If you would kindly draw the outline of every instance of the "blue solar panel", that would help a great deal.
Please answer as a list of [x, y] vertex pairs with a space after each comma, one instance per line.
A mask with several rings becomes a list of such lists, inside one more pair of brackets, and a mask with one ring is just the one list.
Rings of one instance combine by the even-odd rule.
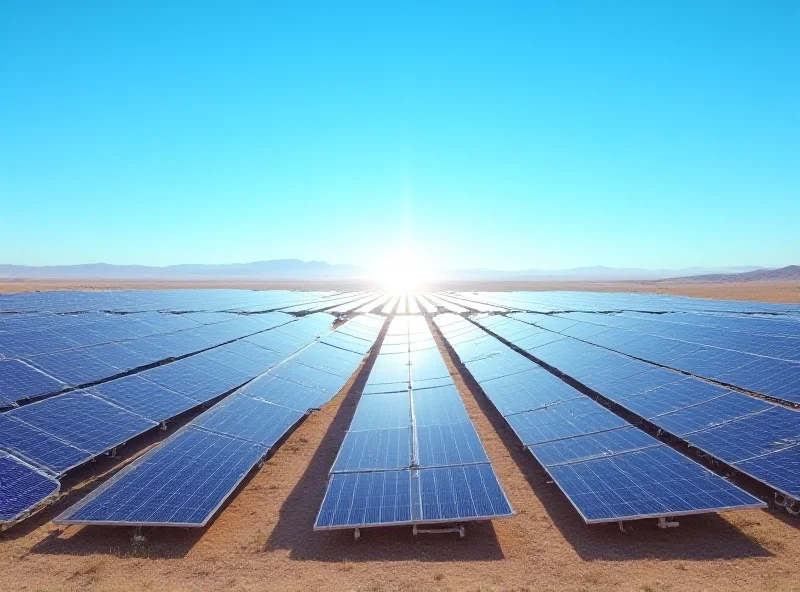
[[315, 523], [314, 529], [340, 528], [376, 525], [407, 524], [411, 522], [411, 472], [407, 470], [377, 472], [333, 474], [331, 479]]
[[800, 443], [800, 424], [798, 412], [775, 406], [773, 408], [715, 427], [688, 435], [685, 438], [689, 443], [706, 452], [729, 463], [736, 463], [795, 445]]
[[[573, 396], [532, 411], [508, 413], [504, 416], [522, 441], [545, 467], [587, 522], [629, 519], [747, 507], [764, 507], [761, 502], [723, 479], [699, 466], [623, 420], [591, 399], [573, 390]], [[633, 383], [632, 387], [618, 390], [620, 402], [636, 401], [641, 409], [668, 411], [676, 405], [692, 405], [710, 398], [712, 403], [735, 395], [724, 389], [699, 385], [693, 390], [684, 377], [672, 371], [658, 369], [641, 371], [641, 367], [628, 367], [616, 372], [608, 369], [630, 365], [626, 358], [598, 350], [599, 354], [595, 359], [593, 346], [577, 342], [566, 349], [563, 342], [533, 353], [558, 368], [575, 370], [594, 386]], [[529, 397], [535, 400], [536, 388], [528, 389], [507, 378], [481, 381], [482, 386], [506, 408], [520, 409], [521, 401], [504, 396], [503, 389], [491, 389], [492, 382], [506, 382], [518, 393], [531, 393]], [[436, 319], [447, 340], [450, 332], [468, 323], [465, 319]], [[511, 330], [513, 321], [492, 322], [493, 329]], [[670, 404], [648, 394], [658, 388], [667, 400], [673, 395]], [[514, 376], [538, 376], [534, 370]], [[461, 357], [461, 345], [454, 345], [455, 352]], [[658, 481], [658, 471], [664, 471], [663, 482]], [[502, 353], [505, 346], [498, 342], [496, 346]], [[741, 403], [740, 408], [745, 409], [748, 403]], [[546, 393], [544, 401], [553, 396]]]
[[393, 428], [410, 427], [411, 423], [411, 401], [408, 391], [364, 397], [360, 400], [350, 426], [350, 431], [376, 430]]
[[243, 394], [235, 394], [199, 417], [192, 425], [222, 434], [247, 440], [261, 445], [268, 449], [273, 447], [291, 427], [298, 423], [305, 414], [301, 412], [262, 401]]
[[573, 389], [538, 366], [532, 365], [531, 369], [523, 372], [482, 382], [481, 386], [483, 390], [502, 415], [507, 415], [534, 410], [547, 405], [584, 396]]
[[736, 468], [752, 476], [757, 479], [770, 484], [779, 491], [783, 492], [796, 499], [800, 499], [800, 444], [789, 447], [744, 461], [735, 464]]
[[98, 455], [150, 429], [158, 424], [85, 392], [72, 392], [9, 411], [5, 415], [24, 422], [73, 446], [89, 452], [93, 455]]
[[418, 463], [420, 467], [431, 467], [460, 465], [476, 463], [488, 463], [489, 461], [474, 427], [470, 421], [461, 423], [421, 426], [417, 427], [418, 457]]
[[235, 488], [265, 454], [264, 447], [242, 440], [190, 427], [178, 433], [160, 446], [142, 457], [89, 496], [57, 518], [55, 522], [61, 524], [75, 523], [194, 526], [204, 526]]
[[449, 386], [424, 389], [417, 389], [413, 390], [414, 404], [414, 413], [416, 425], [421, 427], [444, 424], [455, 424], [465, 422], [471, 422], [455, 386], [451, 384]]
[[330, 399], [330, 395], [315, 388], [273, 376], [268, 374], [261, 377], [243, 387], [243, 391], [252, 396], [274, 404], [290, 408], [303, 412], [320, 407]]
[[661, 445], [659, 441], [633, 426], [627, 426], [613, 430], [553, 441], [528, 447], [541, 464], [545, 466], [614, 455], [620, 453]]
[[[730, 391], [727, 395], [710, 400], [685, 409], [653, 417], [652, 421], [664, 430], [684, 438], [689, 434], [753, 414], [762, 412], [774, 408], [770, 404], [758, 399]], [[798, 419], [797, 432], [800, 436], [800, 415]]]
[[11, 456], [0, 453], [0, 524], [18, 520], [54, 495], [59, 491], [59, 484], [55, 479], [36, 470]]
[[65, 386], [55, 379], [18, 360], [2, 360], [0, 364], [0, 406], [6, 406], [19, 401], [59, 391]]
[[610, 457], [547, 467], [548, 471], [587, 523], [626, 519], [712, 512], [727, 509], [765, 506], [759, 500], [701, 466], [690, 461], [665, 445]]
[[117, 368], [105, 363], [87, 354], [83, 350], [79, 349], [43, 355], [30, 359], [30, 363], [55, 378], [70, 386], [79, 386], [114, 376], [122, 372]]
[[371, 471], [398, 469], [411, 467], [411, 428], [397, 428], [390, 429], [359, 431], [351, 431], [347, 433], [342, 444], [332, 470], [334, 472]]
[[588, 398], [569, 400], [533, 411], [506, 416], [507, 421], [525, 446], [529, 445], [586, 434], [619, 428], [630, 424]]
[[4, 449], [58, 475], [91, 459], [94, 455], [71, 445], [23, 422], [10, 417], [8, 413], [0, 416], [0, 449]]
[[132, 375], [111, 381], [92, 387], [91, 391], [100, 397], [123, 408], [156, 422], [163, 422], [197, 406], [197, 401], [167, 389], [138, 375]]
[[422, 504], [422, 521], [441, 522], [510, 516], [514, 513], [501, 487], [491, 465], [487, 464], [426, 469], [419, 470], [420, 485]]

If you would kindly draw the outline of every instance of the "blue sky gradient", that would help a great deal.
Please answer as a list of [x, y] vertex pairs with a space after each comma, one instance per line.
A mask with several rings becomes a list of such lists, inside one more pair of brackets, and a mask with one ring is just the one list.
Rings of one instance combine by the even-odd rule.
[[588, 265], [663, 268], [726, 265], [782, 266], [800, 261], [800, 2], [675, 1], [663, 2], [287, 2], [0, 2], [0, 263], [61, 264], [96, 262], [153, 264], [238, 262], [278, 258], [319, 259], [374, 266], [409, 242], [436, 267], [559, 268]]

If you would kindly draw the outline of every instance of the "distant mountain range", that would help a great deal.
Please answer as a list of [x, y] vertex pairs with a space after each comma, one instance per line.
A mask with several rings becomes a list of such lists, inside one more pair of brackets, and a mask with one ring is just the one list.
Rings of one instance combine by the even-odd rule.
[[[367, 268], [344, 264], [331, 264], [321, 261], [304, 261], [296, 259], [280, 259], [238, 264], [188, 264], [159, 267], [139, 265], [116, 265], [103, 263], [59, 266], [25, 266], [0, 264], [0, 278], [29, 279], [146, 280], [334, 280], [371, 278], [373, 274]], [[443, 269], [434, 274], [441, 280], [548, 281], [656, 281], [668, 279], [685, 282], [774, 281], [784, 279], [800, 279], [800, 266], [791, 266], [776, 270], [749, 266], [714, 268], [696, 267], [680, 269], [650, 269], [596, 266], [556, 270], [530, 269], [515, 271], [488, 269]]]
[[365, 269], [350, 265], [335, 265], [319, 261], [303, 261], [295, 259], [283, 259], [237, 264], [185, 264], [160, 267], [137, 265], [116, 265], [103, 263], [59, 266], [24, 266], [0, 264], [0, 278], [51, 279], [119, 279], [126, 280], [155, 279], [171, 280], [256, 279], [348, 279], [368, 276]]
[[796, 265], [792, 265], [777, 269], [760, 269], [743, 273], [725, 274], [714, 274], [698, 275], [687, 277], [675, 278], [669, 281], [684, 283], [741, 283], [760, 282], [783, 281], [800, 281], [800, 266]]

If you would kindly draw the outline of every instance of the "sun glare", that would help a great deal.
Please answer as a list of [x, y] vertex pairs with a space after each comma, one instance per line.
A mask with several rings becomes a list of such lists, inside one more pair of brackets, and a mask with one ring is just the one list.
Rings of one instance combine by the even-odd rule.
[[426, 258], [420, 257], [410, 249], [403, 249], [387, 255], [382, 260], [379, 267], [376, 271], [376, 278], [385, 290], [395, 293], [414, 292], [423, 289], [428, 282], [432, 280], [432, 270], [429, 262]]

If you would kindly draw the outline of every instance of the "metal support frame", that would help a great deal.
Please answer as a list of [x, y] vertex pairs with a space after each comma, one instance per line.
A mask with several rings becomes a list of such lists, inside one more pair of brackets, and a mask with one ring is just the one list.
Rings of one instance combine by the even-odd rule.
[[658, 526], [660, 529], [675, 528], [679, 527], [679, 521], [671, 521], [666, 518], [668, 517], [658, 517]]
[[416, 536], [420, 533], [431, 534], [439, 534], [457, 532], [460, 538], [464, 539], [466, 535], [466, 529], [464, 525], [460, 525], [451, 527], [435, 528], [421, 528], [415, 524], [412, 528], [413, 535]]

